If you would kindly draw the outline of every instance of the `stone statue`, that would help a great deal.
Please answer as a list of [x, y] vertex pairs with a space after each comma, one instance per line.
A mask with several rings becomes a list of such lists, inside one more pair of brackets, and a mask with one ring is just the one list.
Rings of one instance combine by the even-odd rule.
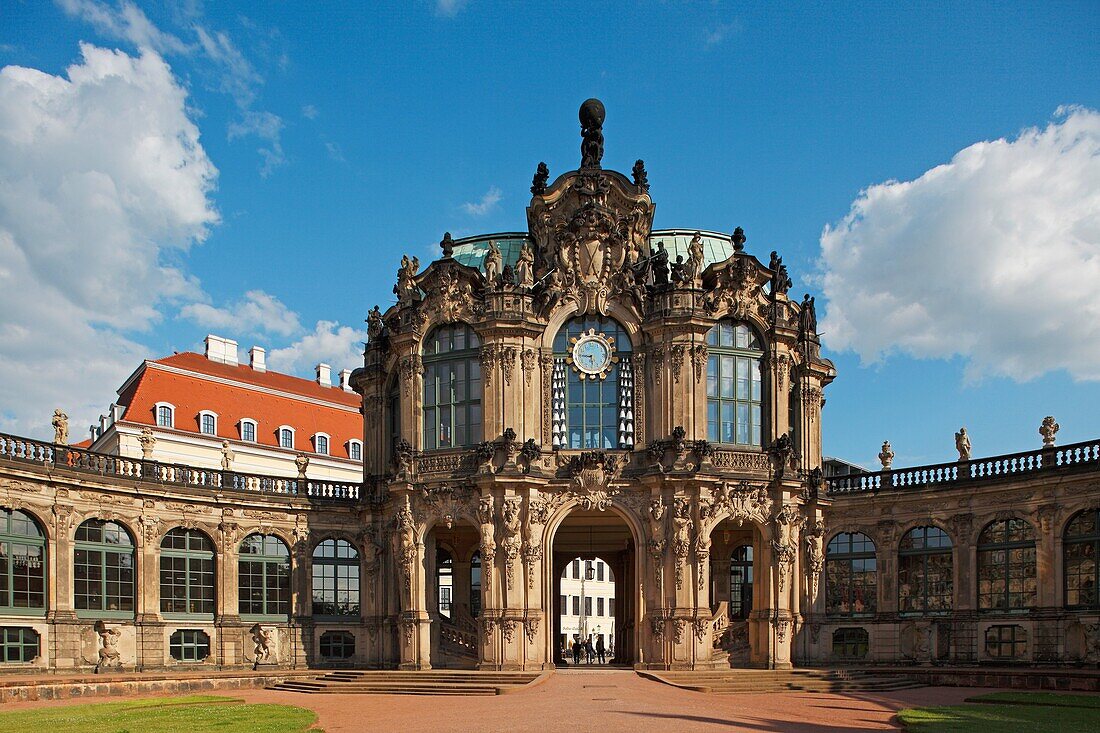
[[959, 453], [958, 461], [962, 462], [970, 460], [971, 454], [971, 443], [970, 438], [966, 431], [966, 427], [962, 427], [959, 432], [955, 433], [955, 445]]
[[696, 231], [688, 245], [688, 273], [692, 283], [697, 286], [703, 270], [704, 254], [701, 232]]
[[443, 239], [441, 240], [440, 245], [444, 258], [449, 258], [453, 256], [453, 241], [451, 233], [449, 231], [444, 233]]
[[503, 265], [503, 258], [498, 246], [494, 240], [490, 240], [489, 244], [489, 248], [484, 260], [484, 264], [485, 276], [491, 286], [497, 285], [499, 278], [502, 273]]
[[59, 408], [54, 411], [51, 423], [55, 431], [54, 443], [60, 445], [67, 445], [69, 432], [68, 425], [68, 416]]
[[582, 103], [579, 112], [579, 117], [582, 129], [581, 160], [581, 169], [601, 168], [604, 140], [601, 128], [605, 118], [605, 107], [599, 99], [591, 98]]
[[547, 190], [547, 185], [550, 173], [548, 168], [545, 162], [540, 162], [537, 167], [535, 174], [532, 181], [531, 192], [534, 195], [544, 195]]
[[669, 259], [663, 241], [658, 241], [656, 245], [657, 251], [651, 254], [649, 261], [649, 267], [652, 272], [654, 285], [659, 286], [667, 286], [669, 283]]
[[379, 307], [376, 304], [368, 313], [367, 324], [368, 340], [372, 342], [377, 340], [381, 335], [384, 329], [384, 324]]
[[274, 629], [256, 623], [250, 630], [254, 647], [254, 667], [259, 665], [262, 662], [267, 662], [271, 661]]
[[121, 656], [117, 646], [121, 633], [118, 629], [108, 627], [102, 619], [95, 622], [94, 629], [100, 639], [100, 648], [98, 652], [98, 662], [94, 671], [98, 673], [102, 668], [121, 666]]
[[747, 240], [742, 227], [738, 226], [735, 229], [731, 239], [735, 252], [739, 253], [744, 250], [744, 245]]
[[534, 282], [534, 254], [530, 242], [525, 242], [521, 247], [515, 267], [515, 278], [518, 285], [525, 287], [530, 287]]
[[688, 272], [688, 267], [682, 255], [677, 255], [675, 262], [671, 264], [671, 278], [673, 282], [678, 285], [685, 285], [689, 284], [690, 280]]
[[1046, 416], [1043, 420], [1038, 432], [1043, 437], [1043, 447], [1054, 447], [1057, 433], [1060, 427], [1053, 416]]
[[306, 479], [306, 473], [310, 460], [308, 456], [303, 453], [298, 453], [294, 461], [298, 471], [298, 479]]
[[881, 451], [878, 455], [883, 470], [889, 470], [892, 466], [892, 462], [895, 455], [888, 440], [883, 442]]
[[403, 255], [398, 273], [398, 279], [393, 292], [398, 296], [399, 302], [405, 303], [413, 300], [417, 292], [417, 286], [415, 282], [415, 277], [419, 269], [419, 259], [416, 257], [409, 258], [408, 255]]
[[142, 450], [142, 458], [147, 460], [152, 458], [154, 448], [156, 443], [156, 439], [150, 426], [142, 429], [138, 441]]
[[501, 284], [508, 286], [515, 286], [517, 281], [515, 272], [512, 265], [505, 265], [501, 275]]
[[222, 454], [221, 466], [223, 471], [229, 471], [232, 467], [232, 462], [235, 458], [235, 454], [231, 449], [228, 440], [223, 440], [221, 448], [221, 456]]
[[815, 302], [815, 298], [810, 297], [807, 292], [801, 304], [801, 310], [799, 316], [800, 338], [816, 342], [817, 340], [817, 322]]
[[648, 193], [650, 188], [648, 180], [647, 172], [644, 166], [644, 160], [638, 159], [633, 166], [632, 173], [634, 185], [644, 192]]
[[782, 258], [778, 256], [776, 251], [772, 251], [769, 267], [773, 272], [771, 283], [772, 294], [786, 294], [793, 284], [789, 275], [786, 267], [783, 263]]

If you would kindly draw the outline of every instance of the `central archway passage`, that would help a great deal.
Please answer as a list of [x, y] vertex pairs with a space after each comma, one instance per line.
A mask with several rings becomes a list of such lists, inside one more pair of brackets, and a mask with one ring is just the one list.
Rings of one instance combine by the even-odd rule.
[[[571, 653], [566, 649], [576, 635], [583, 642], [591, 633], [594, 643], [603, 633], [605, 647], [613, 653], [608, 656], [609, 663], [630, 665], [636, 661], [635, 616], [638, 600], [634, 595], [636, 570], [635, 545], [631, 531], [624, 519], [615, 512], [574, 509], [557, 528], [552, 541], [553, 612], [554, 634], [552, 638], [553, 656], [557, 665], [571, 663]], [[591, 582], [594, 593], [584, 596], [580, 591], [582, 580], [585, 586]]]

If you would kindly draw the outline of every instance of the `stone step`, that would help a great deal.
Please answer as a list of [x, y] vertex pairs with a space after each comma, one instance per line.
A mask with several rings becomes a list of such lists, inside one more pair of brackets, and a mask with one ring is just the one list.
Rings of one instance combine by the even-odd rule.
[[416, 695], [497, 695], [521, 688], [538, 680], [542, 676], [538, 673], [483, 672], [473, 671], [370, 671], [340, 670], [308, 679], [289, 680], [273, 686], [274, 689], [312, 694], [389, 694]]
[[639, 672], [643, 677], [691, 691], [722, 694], [745, 693], [800, 692], [855, 692], [859, 691], [876, 692], [910, 689], [923, 686], [920, 682], [902, 675], [878, 674], [866, 671], [830, 670], [732, 670], [726, 671], [674, 672]]

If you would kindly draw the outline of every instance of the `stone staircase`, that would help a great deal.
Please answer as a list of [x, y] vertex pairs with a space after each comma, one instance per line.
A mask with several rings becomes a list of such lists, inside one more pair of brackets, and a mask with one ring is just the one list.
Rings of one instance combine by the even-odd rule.
[[836, 670], [814, 669], [774, 670], [730, 669], [710, 671], [638, 671], [642, 677], [684, 689], [701, 692], [726, 694], [738, 693], [819, 692], [829, 693], [876, 692], [888, 692], [925, 686], [916, 680], [901, 674], [885, 674], [864, 670]]
[[268, 689], [316, 694], [389, 694], [412, 695], [493, 695], [504, 694], [518, 690], [540, 680], [544, 673], [536, 672], [508, 672], [449, 670], [405, 671], [374, 671], [340, 670], [310, 679], [285, 680]]

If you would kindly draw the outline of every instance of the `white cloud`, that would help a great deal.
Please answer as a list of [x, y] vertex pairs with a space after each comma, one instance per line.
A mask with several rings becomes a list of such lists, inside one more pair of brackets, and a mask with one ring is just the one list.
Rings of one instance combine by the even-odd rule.
[[162, 306], [203, 298], [196, 280], [172, 262], [193, 243], [202, 242], [220, 218], [210, 198], [218, 173], [199, 142], [199, 130], [188, 115], [187, 94], [160, 56], [149, 49], [137, 57], [82, 44], [82, 58], [61, 77], [14, 65], [0, 69], [0, 312], [4, 313], [0, 332], [0, 425], [5, 430], [42, 435], [48, 428], [48, 415], [56, 405], [65, 408], [78, 426], [88, 424], [112, 396], [111, 392], [148, 352], [128, 334], [147, 330], [160, 320]]
[[496, 207], [502, 197], [502, 190], [495, 186], [491, 186], [478, 202], [467, 202], [462, 204], [462, 209], [468, 214], [472, 216], [484, 216]]
[[140, 48], [150, 49], [162, 54], [182, 54], [189, 53], [191, 49], [176, 36], [161, 31], [149, 20], [142, 10], [127, 0], [122, 0], [115, 9], [94, 0], [56, 0], [68, 15], [81, 18], [95, 27], [97, 31], [106, 37], [118, 40], [126, 40]]
[[454, 17], [466, 6], [466, 0], [436, 0], [436, 10], [437, 14], [447, 17]]
[[722, 44], [727, 38], [740, 32], [741, 28], [740, 24], [736, 22], [730, 22], [728, 23], [719, 23], [712, 27], [704, 30], [704, 44], [707, 48]]
[[281, 133], [283, 126], [283, 122], [281, 118], [271, 113], [246, 110], [239, 121], [231, 122], [228, 128], [228, 137], [230, 141], [243, 137], [254, 135], [268, 144], [257, 149], [263, 161], [260, 171], [262, 177], [268, 177], [275, 169], [286, 161], [281, 143]]
[[315, 106], [311, 104], [303, 105], [301, 112], [304, 117], [311, 120], [316, 119], [319, 115], [319, 111]]
[[244, 334], [257, 335], [263, 333], [270, 333], [286, 336], [293, 335], [301, 330], [301, 324], [297, 315], [277, 298], [261, 290], [253, 290], [245, 293], [243, 299], [228, 306], [219, 308], [206, 303], [192, 303], [185, 306], [180, 310], [180, 316], [207, 328], [218, 329], [227, 334]]
[[328, 363], [335, 370], [361, 366], [363, 362], [363, 344], [367, 339], [366, 329], [359, 330], [330, 321], [318, 321], [313, 332], [305, 335], [287, 347], [272, 350], [268, 355], [268, 363], [270, 368], [287, 373], [309, 373], [318, 362]]
[[834, 226], [826, 226], [821, 238], [824, 293], [829, 299], [821, 330], [830, 348], [857, 351], [865, 362], [875, 362], [896, 351], [920, 358], [948, 358], [958, 355], [967, 360], [967, 379], [996, 374], [1023, 381], [1062, 368], [1078, 381], [1100, 379], [1100, 112], [1066, 107], [1044, 129], [1024, 129], [1016, 139], [975, 143], [956, 154], [949, 163], [935, 167], [913, 181], [892, 181], [868, 187], [853, 203], [850, 213]]

